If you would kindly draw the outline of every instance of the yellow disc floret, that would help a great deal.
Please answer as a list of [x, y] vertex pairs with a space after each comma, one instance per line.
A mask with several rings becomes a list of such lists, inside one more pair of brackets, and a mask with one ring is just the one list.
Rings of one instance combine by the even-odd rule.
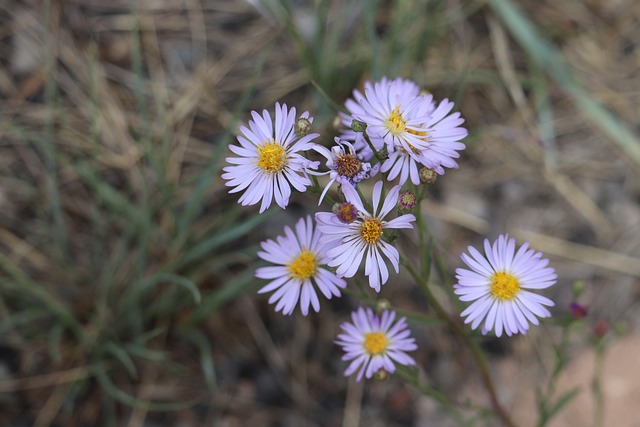
[[364, 346], [367, 352], [371, 355], [376, 355], [384, 352], [389, 344], [389, 342], [386, 336], [383, 332], [372, 332], [370, 333], [365, 333]]
[[289, 276], [300, 280], [304, 280], [314, 276], [316, 272], [317, 268], [317, 261], [315, 256], [313, 252], [309, 250], [303, 250], [292, 262], [287, 265]]
[[257, 146], [258, 161], [256, 165], [269, 173], [277, 173], [283, 170], [287, 162], [287, 156], [283, 146], [272, 140], [263, 143]]
[[[425, 140], [427, 133], [426, 131], [418, 131], [410, 129], [407, 129], [407, 132], [417, 136], [421, 138], [419, 139]], [[414, 154], [420, 154], [422, 150], [415, 147], [411, 144], [407, 142], [407, 144], [411, 150]], [[400, 147], [400, 150], [408, 154], [404, 147]]]
[[386, 121], [386, 127], [392, 134], [396, 135], [404, 131], [406, 126], [406, 120], [403, 119], [402, 115], [399, 111], [401, 105], [397, 105], [394, 109], [391, 114]]
[[375, 244], [380, 238], [383, 234], [383, 227], [382, 222], [378, 219], [369, 217], [364, 220], [360, 227], [360, 234], [364, 241], [369, 244]]
[[494, 297], [503, 301], [506, 300], [513, 300], [519, 291], [520, 287], [518, 279], [510, 273], [504, 272], [496, 272], [491, 276], [490, 291]]

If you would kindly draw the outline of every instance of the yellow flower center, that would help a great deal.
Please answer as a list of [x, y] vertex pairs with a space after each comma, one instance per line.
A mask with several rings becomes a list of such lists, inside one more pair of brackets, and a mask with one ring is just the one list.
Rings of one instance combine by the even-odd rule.
[[345, 176], [349, 178], [353, 178], [360, 172], [361, 168], [361, 163], [355, 155], [351, 154], [346, 154], [344, 155], [339, 155], [336, 160], [336, 170], [341, 176]]
[[287, 160], [286, 153], [283, 146], [272, 140], [263, 143], [257, 146], [258, 160], [257, 165], [269, 173], [276, 173], [281, 171], [286, 166]]
[[491, 278], [491, 289], [490, 291], [493, 296], [503, 301], [506, 300], [513, 300], [520, 289], [519, 281], [516, 277], [509, 273], [503, 272], [495, 272]]
[[309, 250], [303, 250], [297, 258], [296, 258], [290, 263], [288, 265], [289, 276], [300, 280], [304, 280], [309, 278], [315, 275], [317, 268], [317, 261], [315, 257], [313, 252]]
[[[417, 136], [422, 137], [426, 137], [427, 133], [426, 131], [418, 131], [409, 129], [408, 132]], [[413, 150], [413, 147], [412, 148]]]
[[365, 242], [369, 244], [375, 244], [380, 238], [383, 234], [382, 222], [376, 218], [366, 218], [360, 227], [360, 234]]
[[399, 134], [404, 131], [407, 122], [403, 119], [402, 115], [399, 111], [401, 106], [399, 103], [394, 109], [389, 117], [386, 122], [386, 127], [391, 133], [395, 135]]
[[381, 332], [374, 332], [370, 333], [365, 333], [364, 347], [370, 355], [376, 355], [384, 352], [388, 346], [389, 342], [385, 334]]

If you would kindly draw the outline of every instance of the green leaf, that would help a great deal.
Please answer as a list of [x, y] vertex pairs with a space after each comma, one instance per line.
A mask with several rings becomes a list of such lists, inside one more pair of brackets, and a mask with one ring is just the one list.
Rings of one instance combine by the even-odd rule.
[[221, 230], [219, 233], [215, 233], [209, 238], [187, 250], [183, 258], [178, 262], [178, 268], [192, 262], [200, 260], [204, 257], [211, 255], [212, 252], [221, 246], [238, 238], [245, 235], [262, 223], [274, 214], [275, 210], [271, 210], [262, 214], [253, 216], [253, 217], [231, 228]]

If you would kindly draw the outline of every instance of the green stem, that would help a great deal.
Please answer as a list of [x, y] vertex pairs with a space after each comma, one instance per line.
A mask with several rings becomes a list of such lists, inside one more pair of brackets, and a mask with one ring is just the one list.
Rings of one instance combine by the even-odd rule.
[[496, 414], [507, 427], [515, 427], [515, 423], [511, 419], [498, 400], [494, 384], [489, 373], [487, 362], [477, 342], [471, 339], [461, 325], [450, 316], [439, 302], [431, 290], [429, 284], [429, 266], [424, 264], [430, 264], [431, 259], [429, 254], [426, 254], [425, 238], [426, 228], [423, 221], [420, 206], [418, 202], [416, 212], [419, 238], [420, 256], [421, 263], [424, 262], [422, 270], [422, 275], [418, 273], [411, 263], [402, 257], [401, 260], [413, 278], [420, 287], [436, 312], [437, 316], [446, 322], [454, 333], [458, 336], [471, 351], [472, 356], [478, 368], [483, 385], [487, 391], [493, 408]]
[[594, 374], [592, 384], [592, 391], [595, 403], [594, 412], [594, 427], [600, 427], [603, 425], [604, 413], [604, 397], [602, 391], [601, 382], [604, 358], [605, 350], [603, 339], [599, 339], [595, 346], [595, 353]]
[[388, 155], [382, 155], [383, 151], [386, 152], [385, 147], [379, 151], [375, 147], [371, 141], [365, 129], [365, 130], [361, 132], [364, 139], [369, 147], [373, 152], [377, 160], [381, 163], [385, 160], [388, 159]]

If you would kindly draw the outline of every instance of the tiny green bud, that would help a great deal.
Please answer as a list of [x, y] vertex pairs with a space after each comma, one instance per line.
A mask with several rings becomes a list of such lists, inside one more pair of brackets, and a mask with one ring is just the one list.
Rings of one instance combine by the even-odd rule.
[[358, 120], [354, 119], [352, 122], [351, 126], [353, 131], [358, 132], [365, 132], [366, 128], [367, 128], [367, 124]]
[[625, 322], [619, 321], [613, 324], [613, 331], [616, 336], [622, 336], [626, 335], [629, 331], [628, 325]]
[[386, 299], [382, 298], [383, 299], [379, 299], [376, 303], [375, 310], [378, 314], [382, 314], [385, 310], [390, 310], [391, 306], [390, 302]]
[[377, 381], [384, 382], [388, 380], [389, 378], [389, 373], [383, 368], [381, 368], [373, 374], [373, 378]]
[[309, 134], [311, 130], [311, 121], [306, 118], [301, 118], [298, 118], [294, 125], [294, 131], [296, 135], [300, 138], [305, 136]]
[[336, 115], [333, 120], [332, 123], [332, 128], [337, 131], [338, 131], [344, 128], [343, 124], [342, 119], [339, 115]]
[[586, 284], [582, 281], [576, 281], [572, 284], [571, 289], [572, 293], [574, 297], [574, 299], [576, 299], [581, 295], [583, 294], [586, 289]]
[[386, 145], [384, 145], [377, 153], [377, 158], [383, 160], [388, 158], [388, 150]]

